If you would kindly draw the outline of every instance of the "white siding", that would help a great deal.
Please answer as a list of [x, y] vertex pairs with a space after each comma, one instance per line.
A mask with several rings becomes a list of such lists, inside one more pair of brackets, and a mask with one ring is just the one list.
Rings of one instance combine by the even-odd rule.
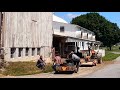
[[81, 38], [81, 31], [76, 31], [76, 36], [77, 38]]
[[[65, 36], [76, 37], [76, 33], [74, 33], [80, 29], [75, 25], [65, 23], [57, 22], [53, 21], [53, 24], [54, 34], [59, 35]], [[60, 26], [64, 26], [64, 30], [66, 30], [64, 32], [60, 32]]]
[[91, 40], [92, 38], [92, 34], [88, 34], [88, 39]]
[[95, 35], [92, 36], [92, 41], [95, 41]]

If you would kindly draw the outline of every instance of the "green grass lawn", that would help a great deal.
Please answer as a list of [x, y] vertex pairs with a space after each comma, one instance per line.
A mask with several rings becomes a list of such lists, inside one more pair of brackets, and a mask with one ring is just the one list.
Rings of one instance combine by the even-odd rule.
[[115, 59], [120, 56], [120, 54], [115, 54], [111, 52], [120, 52], [119, 48], [120, 46], [112, 46], [112, 50], [110, 52], [109, 48], [105, 47], [100, 48], [103, 49], [105, 49], [105, 55], [102, 59], [104, 60], [102, 61], [111, 61]]
[[43, 71], [36, 67], [36, 62], [10, 62], [8, 66], [6, 67], [4, 72], [1, 73], [4, 75], [10, 75], [14, 76], [25, 75], [38, 74], [44, 72], [45, 73], [50, 72], [54, 71], [53, 70], [51, 66], [51, 64], [46, 65], [46, 67], [45, 71]]
[[102, 61], [111, 61], [115, 59], [120, 56], [120, 54], [115, 54], [110, 51], [106, 51], [105, 55], [102, 59], [104, 60]]

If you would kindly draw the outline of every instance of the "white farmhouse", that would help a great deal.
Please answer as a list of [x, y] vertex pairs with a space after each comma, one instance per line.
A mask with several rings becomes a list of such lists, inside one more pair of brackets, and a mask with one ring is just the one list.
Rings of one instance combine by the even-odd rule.
[[[98, 43], [100, 42], [96, 41], [95, 36], [95, 34], [91, 31], [87, 29], [77, 25], [73, 24], [71, 24], [67, 22], [61, 18], [57, 16], [53, 15], [53, 29], [54, 33], [53, 38], [53, 48], [54, 46], [56, 50], [56, 54], [57, 52], [59, 53], [63, 56], [61, 57], [66, 57], [67, 53], [68, 53], [72, 50], [76, 50], [77, 47], [81, 48], [79, 49], [82, 50], [88, 50], [88, 45], [91, 44], [94, 46], [97, 44], [95, 43], [100, 44]], [[98, 46], [99, 48], [99, 45]]]

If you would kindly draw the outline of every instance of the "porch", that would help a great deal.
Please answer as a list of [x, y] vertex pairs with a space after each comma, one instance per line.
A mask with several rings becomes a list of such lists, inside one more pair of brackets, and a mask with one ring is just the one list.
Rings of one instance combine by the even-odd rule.
[[55, 35], [53, 35], [53, 46], [55, 49], [55, 54], [59, 53], [60, 54], [62, 58], [66, 58], [67, 56], [71, 51], [72, 50], [76, 51], [79, 43], [81, 41], [77, 38], [69, 37], [65, 36]]

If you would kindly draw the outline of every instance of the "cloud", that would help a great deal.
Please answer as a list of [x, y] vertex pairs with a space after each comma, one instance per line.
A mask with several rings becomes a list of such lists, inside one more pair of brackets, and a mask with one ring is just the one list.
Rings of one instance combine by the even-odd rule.
[[76, 17], [80, 15], [76, 14], [69, 13], [68, 12], [67, 17], [71, 19]]

